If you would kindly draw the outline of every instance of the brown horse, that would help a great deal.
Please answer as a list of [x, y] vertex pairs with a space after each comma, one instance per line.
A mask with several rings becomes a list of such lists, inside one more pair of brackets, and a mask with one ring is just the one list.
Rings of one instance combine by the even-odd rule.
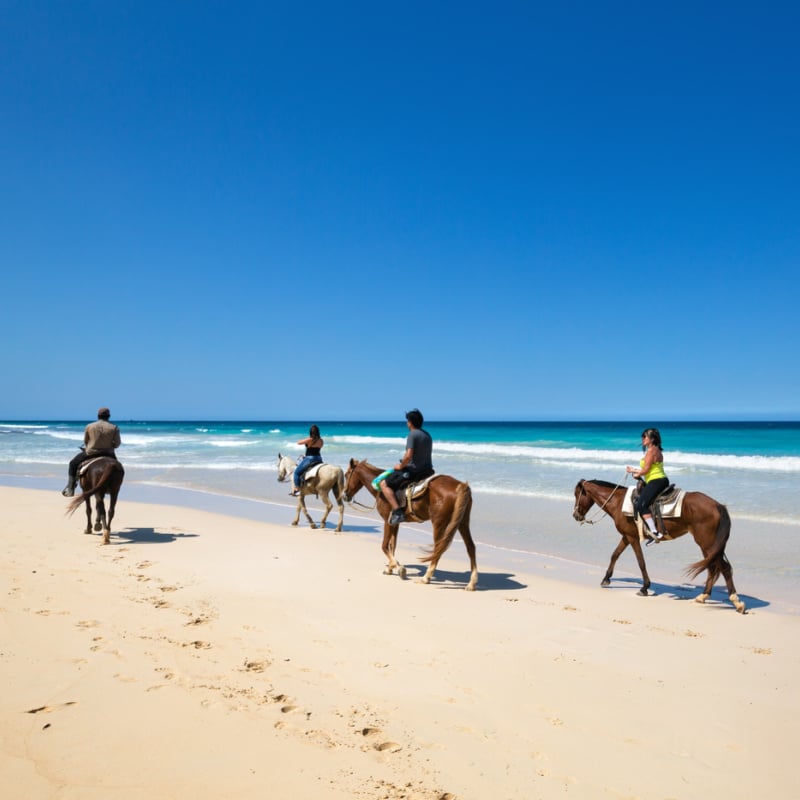
[[[472, 503], [471, 489], [467, 483], [458, 481], [450, 476], [443, 475], [432, 478], [426, 491], [418, 498], [411, 500], [410, 512], [415, 521], [431, 521], [433, 529], [433, 545], [422, 561], [428, 563], [427, 571], [422, 579], [422, 583], [430, 583], [440, 558], [449, 547], [457, 530], [461, 533], [470, 561], [471, 575], [465, 590], [473, 591], [477, 584], [478, 576], [475, 546], [469, 526]], [[345, 478], [345, 499], [348, 503], [363, 486], [376, 498], [376, 507], [384, 521], [384, 532], [382, 549], [389, 561], [384, 574], [392, 574], [395, 568], [402, 579], [406, 577], [406, 568], [397, 561], [395, 555], [398, 525], [391, 525], [389, 519], [392, 509], [382, 494], [374, 489], [371, 481], [384, 471], [366, 462], [351, 459]]]
[[[80, 485], [83, 493], [69, 502], [66, 512], [71, 515], [83, 502], [86, 506], [87, 524], [84, 534], [92, 534], [92, 519], [91, 498], [96, 496], [96, 520], [94, 526], [95, 531], [103, 530], [103, 544], [109, 544], [111, 523], [113, 519], [118, 495], [124, 479], [124, 469], [121, 463], [114, 458], [106, 457], [99, 457], [87, 462], [86, 468], [80, 474]], [[105, 494], [109, 494], [110, 501], [107, 517], [104, 500]]]
[[[674, 539], [690, 531], [703, 554], [703, 559], [689, 566], [685, 573], [692, 579], [707, 569], [708, 575], [703, 593], [696, 598], [697, 602], [704, 603], [710, 595], [713, 586], [721, 573], [724, 577], [730, 600], [738, 612], [745, 613], [745, 605], [737, 596], [733, 581], [732, 567], [725, 554], [725, 548], [730, 535], [731, 521], [726, 507], [705, 494], [698, 492], [687, 492], [684, 497], [680, 517], [664, 518], [666, 533], [664, 541]], [[637, 527], [633, 519], [624, 515], [622, 508], [627, 487], [600, 480], [580, 480], [575, 488], [574, 519], [582, 523], [587, 522], [586, 515], [594, 503], [612, 518], [622, 538], [613, 553], [601, 586], [609, 586], [615, 565], [622, 552], [630, 545], [633, 549], [642, 574], [643, 584], [638, 594], [647, 597], [650, 584]]]

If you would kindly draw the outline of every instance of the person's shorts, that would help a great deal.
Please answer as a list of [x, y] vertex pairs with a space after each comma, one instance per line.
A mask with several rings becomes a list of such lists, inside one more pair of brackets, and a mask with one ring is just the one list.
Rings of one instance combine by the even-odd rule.
[[389, 475], [386, 479], [386, 485], [394, 491], [397, 491], [410, 483], [423, 480], [433, 473], [418, 473], [407, 470], [396, 470]]

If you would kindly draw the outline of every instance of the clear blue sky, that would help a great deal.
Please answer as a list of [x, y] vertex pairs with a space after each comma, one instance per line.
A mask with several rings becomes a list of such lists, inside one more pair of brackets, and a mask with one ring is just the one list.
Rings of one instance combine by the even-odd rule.
[[92, 419], [98, 405], [109, 405], [115, 419], [395, 419], [416, 405], [431, 419], [800, 418], [798, 291], [800, 287], [800, 7], [792, 3], [483, 2], [15, 2], [0, 5], [0, 251], [2, 279], [0, 419]]

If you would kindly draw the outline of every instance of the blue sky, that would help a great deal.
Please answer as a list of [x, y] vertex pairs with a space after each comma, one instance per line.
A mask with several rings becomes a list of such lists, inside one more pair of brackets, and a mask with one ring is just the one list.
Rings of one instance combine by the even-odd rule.
[[800, 418], [797, 359], [800, 244], [800, 11], [789, 3], [385, 3], [140, 2], [4, 2], [0, 8], [0, 168], [0, 256], [2, 263], [1, 419], [88, 419], [103, 404], [119, 419], [394, 419], [418, 405], [429, 419], [583, 419]]

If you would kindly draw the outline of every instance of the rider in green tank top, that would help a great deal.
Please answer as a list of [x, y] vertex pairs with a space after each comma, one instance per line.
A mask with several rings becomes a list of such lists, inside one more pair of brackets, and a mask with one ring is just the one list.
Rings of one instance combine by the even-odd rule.
[[626, 471], [638, 479], [643, 480], [645, 484], [640, 493], [636, 503], [636, 511], [643, 519], [646, 524], [652, 539], [658, 540], [664, 537], [657, 530], [650, 509], [652, 503], [656, 496], [666, 489], [670, 485], [664, 469], [660, 432], [654, 428], [649, 428], [642, 432], [642, 446], [645, 451], [644, 457], [640, 461], [639, 467], [627, 466]]

